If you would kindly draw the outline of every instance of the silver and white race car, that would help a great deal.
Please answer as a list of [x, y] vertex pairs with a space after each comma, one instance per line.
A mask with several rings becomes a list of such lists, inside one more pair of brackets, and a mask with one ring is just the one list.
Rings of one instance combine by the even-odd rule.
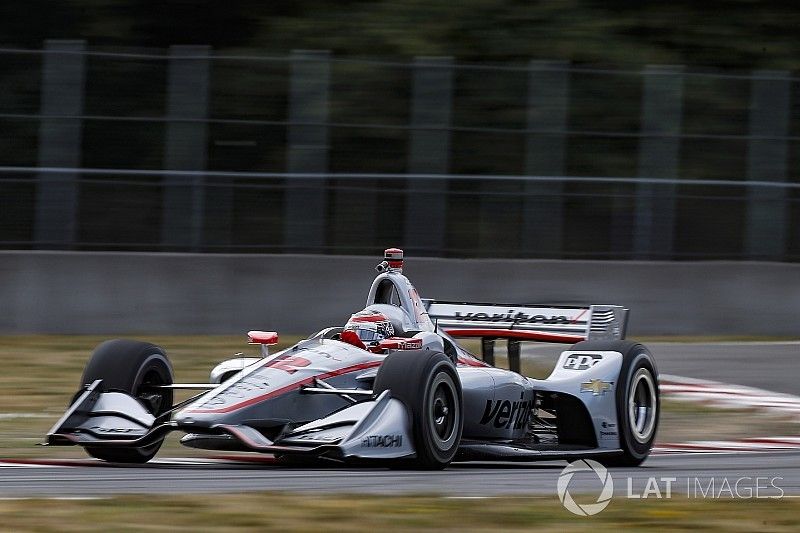
[[[82, 374], [81, 387], [67, 411], [48, 433], [44, 445], [82, 445], [90, 455], [110, 462], [141, 463], [153, 458], [168, 432], [183, 431], [182, 444], [195, 448], [269, 453], [290, 462], [296, 458], [439, 469], [454, 461], [523, 461], [592, 458], [608, 464], [634, 466], [643, 462], [653, 446], [660, 411], [657, 369], [646, 346], [624, 339], [628, 309], [610, 305], [572, 306], [475, 304], [422, 300], [403, 272], [403, 251], [388, 248], [369, 291], [364, 311], [354, 314], [344, 327], [329, 327], [280, 352], [269, 354], [269, 346], [277, 343], [277, 332], [250, 331], [250, 343], [261, 345], [261, 358], [230, 358], [212, 370], [208, 384], [174, 384], [172, 367], [163, 349], [150, 343], [116, 339], [98, 345]], [[480, 337], [485, 345], [496, 339], [575, 343], [559, 356], [555, 369], [547, 379], [535, 379], [492, 366], [470, 354], [454, 340], [459, 337]], [[184, 402], [172, 403], [176, 388], [202, 391]]]

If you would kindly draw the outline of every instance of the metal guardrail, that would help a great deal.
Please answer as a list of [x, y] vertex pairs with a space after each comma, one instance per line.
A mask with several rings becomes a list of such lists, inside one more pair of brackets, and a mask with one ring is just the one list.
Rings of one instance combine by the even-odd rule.
[[[375, 180], [456, 180], [479, 181], [544, 182], [579, 183], [640, 184], [663, 184], [687, 186], [704, 186], [734, 188], [745, 187], [772, 188], [792, 190], [800, 188], [800, 183], [773, 181], [746, 181], [699, 179], [677, 179], [638, 177], [578, 176], [547, 176], [460, 174], [381, 173], [328, 172], [324, 173], [300, 172], [273, 172], [194, 170], [144, 169], [89, 168], [83, 167], [46, 167], [0, 166], [0, 174], [47, 174], [56, 175], [71, 174], [113, 176], [233, 178], [293, 179], [332, 179]], [[4, 182], [27, 181], [8, 179]], [[226, 183], [221, 186], [237, 186], [234, 184]], [[56, 178], [63, 182], [70, 178]], [[146, 182], [129, 182], [141, 184]]]
[[[209, 46], [174, 46], [163, 52], [90, 50], [84, 41], [52, 40], [39, 50], [0, 47], [0, 90], [0, 143], [0, 246], [71, 249], [118, 247], [154, 250], [371, 252], [389, 237], [417, 253], [561, 258], [588, 257], [650, 259], [723, 258], [797, 260], [800, 255], [797, 160], [789, 155], [799, 141], [791, 96], [800, 79], [785, 71], [699, 72], [673, 65], [626, 69], [592, 68], [536, 59], [525, 64], [465, 64], [446, 57], [419, 57], [411, 61], [338, 58], [325, 51], [295, 51], [285, 56], [216, 53]], [[263, 92], [277, 108], [262, 109], [248, 98]], [[227, 95], [245, 102], [238, 107], [227, 105]], [[229, 171], [224, 168], [275, 169], [271, 171]], [[122, 89], [123, 112], [115, 104]]]

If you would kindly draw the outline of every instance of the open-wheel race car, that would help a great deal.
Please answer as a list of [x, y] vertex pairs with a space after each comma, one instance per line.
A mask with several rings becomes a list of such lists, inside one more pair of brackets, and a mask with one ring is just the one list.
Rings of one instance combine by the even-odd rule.
[[[329, 327], [286, 349], [270, 355], [268, 347], [277, 343], [276, 332], [250, 331], [250, 343], [261, 345], [261, 358], [232, 357], [212, 370], [208, 384], [174, 383], [172, 366], [162, 348], [146, 342], [117, 339], [99, 344], [87, 364], [71, 406], [45, 437], [45, 445], [80, 445], [92, 456], [111, 462], [142, 463], [154, 457], [168, 432], [183, 431], [182, 444], [195, 448], [268, 453], [288, 461], [299, 458], [436, 469], [455, 461], [523, 461], [590, 458], [612, 465], [639, 465], [649, 454], [657, 430], [660, 408], [656, 365], [646, 346], [624, 339], [628, 309], [611, 305], [569, 306], [474, 304], [422, 300], [403, 272], [403, 251], [389, 248], [369, 291], [365, 309], [351, 316], [344, 327]], [[458, 336], [569, 343], [548, 379], [535, 379], [487, 364], [457, 344]], [[175, 389], [194, 389], [202, 391], [184, 402], [172, 403]]]

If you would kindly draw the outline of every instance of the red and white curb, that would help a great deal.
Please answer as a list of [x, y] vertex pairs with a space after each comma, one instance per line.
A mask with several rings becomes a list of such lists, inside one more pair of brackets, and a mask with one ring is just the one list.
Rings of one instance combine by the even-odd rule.
[[[800, 422], [800, 397], [751, 387], [671, 375], [661, 375], [659, 381], [660, 391], [664, 399], [697, 403], [708, 407], [736, 409], [750, 409], [763, 412], [787, 416], [791, 421]], [[653, 450], [653, 454], [666, 454], [691, 452], [702, 453], [719, 453], [773, 451], [800, 449], [800, 436], [775, 436], [773, 437], [761, 437], [722, 441], [699, 441], [680, 443], [657, 443]]]
[[767, 411], [777, 414], [789, 414], [795, 421], [800, 422], [800, 397], [789, 394], [778, 393], [761, 389], [712, 381], [669, 375], [661, 375], [659, 381], [662, 398], [699, 403], [710, 407], [740, 409], [751, 409]]
[[794, 436], [784, 437], [752, 438], [724, 441], [695, 441], [683, 443], [657, 443], [651, 452], [655, 455], [666, 455], [680, 453], [718, 453], [783, 451], [800, 449], [800, 437]]

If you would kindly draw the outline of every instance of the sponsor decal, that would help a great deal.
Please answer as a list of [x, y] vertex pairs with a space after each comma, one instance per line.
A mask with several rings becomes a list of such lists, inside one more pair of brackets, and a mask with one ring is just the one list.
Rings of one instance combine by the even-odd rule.
[[604, 421], [601, 422], [600, 438], [615, 438], [619, 435], [616, 430], [616, 424], [612, 422]]
[[602, 356], [597, 354], [570, 354], [567, 358], [563, 366], [564, 369], [577, 370], [585, 370], [594, 366], [602, 360]]
[[327, 435], [320, 435], [313, 433], [310, 434], [302, 435], [301, 436], [289, 438], [288, 440], [304, 441], [319, 442], [331, 442], [336, 441], [341, 439], [344, 435], [333, 434]]
[[98, 426], [94, 426], [89, 430], [96, 432], [103, 433], [118, 434], [139, 433], [144, 431], [143, 429], [131, 428], [111, 428]]
[[303, 357], [291, 355], [281, 356], [269, 362], [265, 367], [283, 370], [291, 374], [295, 372], [300, 368], [310, 366], [311, 361]]
[[422, 339], [411, 339], [390, 337], [391, 338], [380, 341], [378, 346], [382, 349], [389, 350], [393, 349], [398, 350], [410, 350], [421, 349], [423, 343]]
[[580, 388], [580, 393], [587, 392], [591, 392], [593, 396], [597, 396], [604, 395], [607, 391], [612, 389], [613, 382], [608, 382], [598, 379], [593, 379], [587, 382], [581, 383]]
[[454, 320], [461, 321], [494, 322], [511, 322], [515, 324], [572, 324], [573, 320], [569, 317], [564, 315], [530, 315], [510, 308], [507, 313], [492, 313], [492, 314], [481, 312], [474, 313], [474, 312], [467, 313], [455, 312]]
[[521, 393], [519, 401], [501, 400], [487, 400], [484, 412], [480, 422], [481, 425], [491, 425], [496, 428], [512, 429], [519, 429], [527, 425], [533, 405], [533, 400], [522, 400], [523, 396]]
[[362, 447], [369, 447], [373, 448], [378, 447], [386, 448], [395, 447], [402, 447], [402, 435], [398, 434], [388, 434], [386, 435], [371, 435], [363, 438], [361, 443]]

